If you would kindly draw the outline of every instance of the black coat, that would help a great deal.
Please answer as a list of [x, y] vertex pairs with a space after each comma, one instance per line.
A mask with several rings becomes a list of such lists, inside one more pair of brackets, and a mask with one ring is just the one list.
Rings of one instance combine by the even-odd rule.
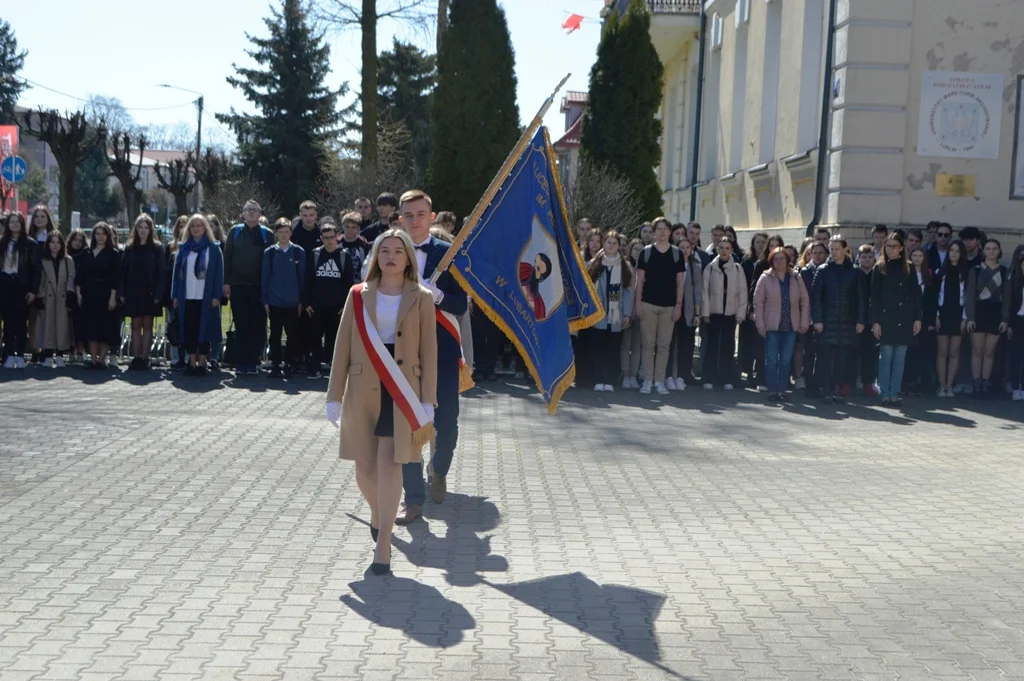
[[870, 319], [871, 325], [879, 324], [881, 328], [880, 345], [911, 345], [914, 341], [913, 324], [923, 320], [923, 304], [921, 290], [914, 272], [905, 273], [900, 266], [888, 266], [884, 272], [878, 264], [871, 279], [871, 290]]
[[[33, 239], [26, 237], [20, 245], [16, 241], [15, 252], [18, 264], [18, 270], [15, 278], [19, 287], [18, 295], [23, 296], [28, 293], [38, 294], [42, 273], [40, 255], [40, 245]], [[7, 246], [6, 242], [0, 254], [0, 264], [6, 256]]]
[[166, 256], [164, 248], [161, 244], [153, 244], [146, 246], [139, 246], [125, 250], [121, 260], [121, 275], [118, 297], [124, 301], [123, 315], [130, 317], [158, 316], [162, 313], [161, 304], [155, 302], [164, 300], [166, 281]]
[[811, 318], [813, 324], [821, 323], [824, 327], [822, 332], [817, 334], [818, 342], [825, 345], [854, 346], [857, 341], [856, 324], [866, 322], [867, 312], [864, 307], [861, 289], [863, 278], [859, 268], [855, 268], [851, 259], [845, 259], [842, 264], [837, 264], [831, 257], [817, 270], [814, 280], [811, 299]]

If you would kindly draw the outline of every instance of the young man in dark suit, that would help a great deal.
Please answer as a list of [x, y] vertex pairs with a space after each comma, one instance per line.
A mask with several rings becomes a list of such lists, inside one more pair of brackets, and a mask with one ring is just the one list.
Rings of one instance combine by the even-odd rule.
[[[430, 227], [435, 217], [430, 196], [419, 190], [411, 190], [404, 193], [399, 201], [401, 228], [407, 232], [416, 248], [416, 258], [423, 285], [433, 292], [435, 306], [442, 311], [458, 316], [467, 312], [467, 296], [448, 271], [442, 273], [434, 285], [429, 281], [450, 246], [445, 242], [430, 236]], [[435, 503], [443, 503], [447, 489], [446, 480], [458, 438], [459, 394], [459, 360], [461, 356], [461, 346], [445, 328], [438, 323], [437, 328], [438, 361], [437, 396], [438, 404], [435, 412], [436, 448], [430, 462], [429, 475], [431, 496]], [[403, 466], [403, 484], [405, 493], [404, 512], [395, 520], [398, 525], [406, 525], [421, 517], [426, 494], [424, 484], [422, 463], [410, 463]]]

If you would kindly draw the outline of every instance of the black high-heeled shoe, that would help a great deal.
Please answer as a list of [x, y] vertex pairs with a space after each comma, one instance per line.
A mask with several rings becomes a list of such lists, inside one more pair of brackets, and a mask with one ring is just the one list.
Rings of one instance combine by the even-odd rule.
[[371, 525], [369, 529], [370, 529], [370, 533], [373, 541], [377, 543], [379, 533], [379, 529], [375, 528]]
[[382, 576], [390, 573], [390, 563], [377, 563], [375, 562], [371, 564], [370, 569], [373, 574], [378, 576]]

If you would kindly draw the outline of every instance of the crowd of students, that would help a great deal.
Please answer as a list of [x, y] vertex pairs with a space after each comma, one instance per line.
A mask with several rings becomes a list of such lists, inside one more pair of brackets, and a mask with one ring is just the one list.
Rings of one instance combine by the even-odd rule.
[[[733, 390], [744, 376], [745, 387], [764, 390], [770, 402], [786, 402], [794, 390], [835, 404], [857, 389], [894, 407], [908, 394], [992, 396], [1004, 389], [1024, 401], [1024, 245], [1017, 248], [1005, 267], [1001, 245], [972, 226], [955, 233], [948, 223], [932, 222], [925, 230], [873, 228], [872, 241], [855, 247], [822, 227], [796, 247], [769, 233], [755, 232], [744, 251], [732, 227], [716, 225], [705, 248], [699, 223], [675, 224], [662, 217], [640, 227], [632, 240], [616, 230], [598, 230], [585, 218], [576, 225], [584, 260], [608, 314], [574, 338], [578, 386], [611, 392], [616, 386], [664, 395], [692, 386]], [[96, 369], [107, 368], [111, 347], [120, 348], [123, 319], [133, 370], [150, 370], [155, 319], [162, 317], [173, 364], [189, 375], [205, 375], [224, 357], [243, 375], [258, 373], [267, 353], [272, 376], [324, 376], [348, 290], [365, 277], [372, 241], [398, 223], [398, 197], [386, 192], [376, 199], [376, 222], [369, 199], [362, 198], [337, 223], [309, 200], [299, 205], [299, 217], [268, 222], [256, 201], [245, 202], [240, 222], [226, 231], [217, 215], [199, 214], [177, 218], [169, 243], [161, 244], [151, 216], [138, 216], [122, 249], [115, 229], [100, 221], [87, 233], [73, 229], [66, 237], [56, 230], [47, 206], [35, 206], [27, 217], [13, 211], [0, 219], [0, 319], [3, 325], [3, 368], [18, 369], [30, 362], [60, 367], [72, 362]], [[461, 315], [464, 354], [478, 381], [493, 379], [506, 346], [500, 331], [482, 315]], [[431, 234], [450, 242], [456, 216], [441, 212]], [[220, 308], [229, 304], [232, 320], [225, 334]]]
[[[820, 227], [798, 246], [786, 245], [781, 236], [756, 231], [743, 251], [731, 226], [712, 228], [710, 245], [703, 247], [699, 223], [673, 224], [661, 217], [641, 227], [632, 241], [615, 231], [597, 231], [588, 219], [576, 224], [584, 260], [608, 311], [605, 320], [577, 337], [577, 384], [611, 392], [618, 377], [623, 388], [664, 395], [692, 386], [733, 390], [744, 375], [747, 387], [765, 391], [769, 402], [788, 402], [794, 390], [835, 405], [857, 390], [880, 399], [882, 406], [901, 406], [904, 395], [932, 393], [945, 398], [964, 393], [986, 398], [1006, 391], [1015, 400], [1024, 400], [1024, 245], [1015, 248], [1007, 268], [1000, 243], [969, 226], [956, 235], [949, 223], [931, 222], [926, 229], [889, 230], [883, 225], [874, 226], [871, 242], [854, 247], [843, 237]], [[700, 358], [700, 378], [694, 374], [695, 355]]]

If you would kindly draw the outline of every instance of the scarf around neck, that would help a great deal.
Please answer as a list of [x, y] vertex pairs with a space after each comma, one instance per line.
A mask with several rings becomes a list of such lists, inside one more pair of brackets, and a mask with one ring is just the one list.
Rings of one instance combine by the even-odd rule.
[[205, 279], [206, 271], [209, 258], [206, 252], [210, 245], [208, 238], [205, 234], [202, 238], [197, 241], [194, 237], [190, 236], [188, 240], [178, 247], [185, 251], [185, 256], [181, 259], [179, 267], [179, 272], [182, 278], [185, 278], [185, 270], [187, 266], [188, 254], [195, 252], [197, 256], [194, 267], [194, 274], [197, 279], [201, 280]]
[[621, 290], [621, 279], [622, 261], [620, 253], [613, 256], [602, 256], [602, 266], [607, 272], [608, 281], [606, 289], [607, 293], [606, 308], [608, 315], [607, 319], [611, 326], [621, 325], [622, 321]]

